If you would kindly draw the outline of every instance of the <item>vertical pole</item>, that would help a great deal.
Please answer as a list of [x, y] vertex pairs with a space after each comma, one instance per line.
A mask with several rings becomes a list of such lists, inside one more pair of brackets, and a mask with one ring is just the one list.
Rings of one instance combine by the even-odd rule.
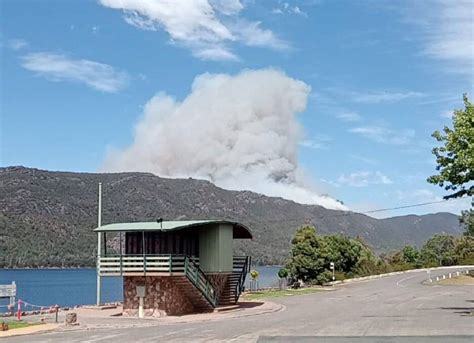
[[107, 256], [107, 236], [105, 231], [103, 234], [103, 248], [102, 252], [103, 250], [103, 255], [106, 256]]
[[[101, 240], [102, 236], [101, 232], [98, 232], [97, 253], [97, 261], [96, 265], [97, 279], [97, 291], [96, 298], [97, 296], [96, 302], [97, 306], [99, 306], [101, 301], [101, 284], [100, 267], [101, 245]], [[101, 227], [102, 203], [102, 183], [99, 182], [98, 207], [98, 225], [99, 229]]]
[[122, 264], [123, 266], [122, 259], [123, 255], [122, 242], [122, 232], [119, 233], [120, 241], [120, 274], [122, 277]]
[[15, 303], [16, 290], [16, 286], [15, 281], [12, 281], [12, 291], [14, 295], [13, 294], [10, 298], [10, 307], [13, 307]]
[[146, 268], [145, 251], [145, 234], [143, 230], [142, 233], [142, 250], [143, 262], [144, 274], [146, 277]]
[[19, 322], [21, 319], [21, 303], [22, 303], [20, 299], [19, 298], [18, 303], [17, 319]]
[[139, 318], [143, 318], [144, 316], [144, 308], [143, 310], [144, 304], [144, 298], [140, 296], [139, 299], [139, 307], [138, 316]]

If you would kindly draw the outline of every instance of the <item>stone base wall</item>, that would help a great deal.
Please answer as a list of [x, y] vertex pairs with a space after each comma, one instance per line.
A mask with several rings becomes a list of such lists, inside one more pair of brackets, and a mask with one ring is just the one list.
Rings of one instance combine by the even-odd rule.
[[228, 279], [231, 274], [232, 273], [206, 273], [206, 276], [211, 284], [212, 284], [218, 295], [219, 298], [220, 296], [224, 290], [227, 283]]
[[160, 317], [170, 315], [180, 315], [192, 313], [195, 311], [194, 307], [187, 297], [182, 293], [171, 277], [158, 277], [154, 276], [148, 277], [141, 277], [125, 276], [123, 281], [124, 289], [124, 295], [123, 314], [130, 316], [138, 316], [139, 299], [136, 293], [136, 286], [145, 286], [144, 310], [145, 316]]

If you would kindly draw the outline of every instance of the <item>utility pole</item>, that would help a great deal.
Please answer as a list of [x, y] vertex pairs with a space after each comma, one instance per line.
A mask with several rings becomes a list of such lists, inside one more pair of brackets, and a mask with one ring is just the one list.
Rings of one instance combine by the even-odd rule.
[[[96, 302], [97, 306], [99, 306], [101, 302], [101, 286], [100, 265], [101, 247], [102, 241], [101, 243], [102, 234], [101, 232], [97, 232], [98, 236], [97, 255], [96, 267], [97, 279], [97, 298]], [[100, 181], [98, 187], [98, 228], [102, 227], [101, 226], [102, 198], [102, 184]]]

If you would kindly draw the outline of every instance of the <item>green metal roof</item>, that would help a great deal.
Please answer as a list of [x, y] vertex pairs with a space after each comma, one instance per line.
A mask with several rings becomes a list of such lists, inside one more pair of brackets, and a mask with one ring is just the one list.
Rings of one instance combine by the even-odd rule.
[[95, 232], [131, 232], [154, 231], [170, 231], [199, 228], [205, 226], [219, 224], [229, 224], [233, 226], [233, 238], [252, 239], [252, 235], [249, 229], [242, 224], [235, 222], [223, 220], [191, 220], [187, 221], [173, 221], [151, 222], [114, 223], [101, 226], [94, 229]]

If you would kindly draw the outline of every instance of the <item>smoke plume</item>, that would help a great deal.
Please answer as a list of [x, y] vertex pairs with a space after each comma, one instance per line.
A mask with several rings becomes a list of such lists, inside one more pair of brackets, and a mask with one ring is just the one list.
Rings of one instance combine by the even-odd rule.
[[279, 71], [271, 69], [247, 70], [236, 75], [216, 74], [202, 74], [194, 80], [190, 94], [181, 102], [163, 93], [159, 93], [149, 100], [144, 109], [143, 115], [136, 126], [133, 143], [123, 150], [109, 151], [102, 168], [108, 171], [145, 171], [168, 177], [195, 177], [209, 180], [223, 188], [239, 190], [246, 189], [269, 195], [282, 197], [303, 203], [318, 204], [328, 208], [345, 209], [340, 203], [329, 197], [318, 195], [303, 185], [297, 158], [298, 143], [302, 138], [303, 132], [296, 118], [297, 114], [305, 109], [310, 87], [301, 81], [293, 79]]

